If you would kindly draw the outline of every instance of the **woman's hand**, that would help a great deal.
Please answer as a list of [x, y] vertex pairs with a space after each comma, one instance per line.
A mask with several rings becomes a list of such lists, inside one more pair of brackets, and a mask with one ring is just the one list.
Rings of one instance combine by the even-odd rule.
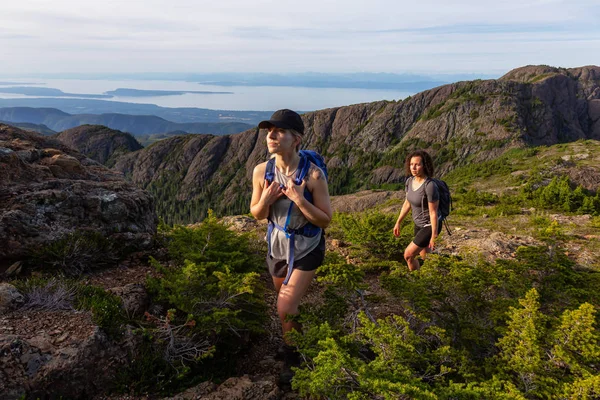
[[265, 181], [265, 185], [262, 191], [261, 196], [261, 201], [264, 204], [269, 206], [276, 202], [284, 193], [279, 184], [276, 182], [268, 183], [270, 182]]
[[430, 240], [430, 242], [428, 248], [432, 251], [434, 251], [435, 247], [435, 240], [436, 238], [432, 236]]
[[400, 236], [401, 228], [401, 222], [397, 221], [393, 229], [393, 233], [395, 237], [399, 237]]
[[304, 179], [300, 185], [296, 185], [293, 180], [294, 179], [289, 179], [286, 186], [283, 189], [283, 193], [293, 202], [297, 205], [304, 200], [304, 193], [306, 186], [306, 182]]

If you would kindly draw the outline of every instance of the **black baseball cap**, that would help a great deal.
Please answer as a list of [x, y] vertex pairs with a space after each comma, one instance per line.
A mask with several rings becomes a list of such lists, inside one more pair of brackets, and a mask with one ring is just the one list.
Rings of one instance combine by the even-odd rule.
[[262, 121], [257, 125], [261, 129], [266, 129], [272, 126], [279, 128], [286, 129], [292, 129], [296, 131], [301, 134], [304, 134], [304, 124], [299, 114], [291, 110], [287, 109], [282, 109], [273, 113], [270, 120]]

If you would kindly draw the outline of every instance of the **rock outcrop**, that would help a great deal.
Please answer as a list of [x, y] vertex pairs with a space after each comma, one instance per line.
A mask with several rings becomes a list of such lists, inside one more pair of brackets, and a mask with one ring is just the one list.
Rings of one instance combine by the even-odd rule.
[[38, 249], [63, 237], [67, 234], [78, 231], [97, 231], [110, 240], [118, 241], [121, 247], [140, 248], [148, 245], [156, 228], [157, 220], [152, 197], [143, 190], [124, 180], [121, 174], [112, 171], [55, 140], [5, 125], [0, 125], [0, 211], [0, 267], [9, 265], [12, 261], [26, 257], [32, 249]]
[[71, 311], [18, 311], [4, 316], [0, 315], [0, 398], [5, 399], [19, 399], [26, 395], [30, 398], [45, 398], [49, 396], [68, 398], [91, 398], [114, 386], [117, 371], [126, 364], [128, 348], [110, 340], [92, 321], [90, 313]]

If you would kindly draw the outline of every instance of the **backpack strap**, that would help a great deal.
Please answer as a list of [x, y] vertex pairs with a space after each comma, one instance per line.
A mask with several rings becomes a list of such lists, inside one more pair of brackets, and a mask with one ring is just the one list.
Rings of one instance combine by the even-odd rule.
[[299, 164], [297, 170], [296, 177], [294, 178], [294, 182], [296, 185], [300, 185], [308, 173], [310, 169], [311, 162], [308, 158], [308, 157], [301, 153], [300, 154], [300, 159]]
[[270, 184], [274, 181], [275, 177], [275, 158], [273, 157], [268, 160], [266, 166], [264, 179]]

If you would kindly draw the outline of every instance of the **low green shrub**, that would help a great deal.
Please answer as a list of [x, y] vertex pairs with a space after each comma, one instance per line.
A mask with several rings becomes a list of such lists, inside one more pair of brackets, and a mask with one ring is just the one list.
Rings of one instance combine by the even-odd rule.
[[499, 197], [495, 194], [483, 191], [478, 191], [474, 189], [469, 189], [468, 191], [460, 196], [459, 201], [465, 204], [481, 206], [494, 204], [499, 201]]
[[547, 185], [543, 186], [536, 185], [535, 181], [529, 182], [523, 189], [523, 196], [535, 206], [541, 208], [550, 209], [568, 212], [582, 213], [596, 215], [600, 215], [600, 190], [593, 195], [580, 186], [573, 188], [567, 176], [557, 177], [555, 176]]
[[368, 211], [362, 213], [336, 214], [333, 222], [339, 226], [345, 240], [351, 243], [353, 251], [367, 262], [373, 259], [398, 261], [403, 259], [403, 254], [405, 247], [412, 241], [413, 229], [412, 221], [403, 225], [400, 238], [396, 238], [393, 234], [393, 230], [397, 217], [377, 211]]
[[112, 294], [97, 286], [89, 285], [70, 279], [33, 277], [25, 280], [13, 281], [14, 285], [23, 293], [26, 299], [24, 309], [55, 311], [64, 310], [85, 310], [91, 312], [93, 321], [113, 338], [118, 338], [122, 332], [122, 328], [128, 320], [122, 307], [122, 300], [117, 296]]
[[32, 250], [31, 256], [32, 262], [32, 266], [36, 269], [45, 269], [49, 268], [54, 269], [71, 276], [76, 276], [94, 269], [110, 266], [115, 264], [118, 260], [122, 258], [120, 247], [108, 239], [104, 237], [101, 233], [93, 231], [77, 231], [69, 234], [41, 248]]
[[[181, 342], [202, 350], [190, 356], [170, 359], [173, 367], [191, 379], [192, 375], [205, 375], [215, 373], [215, 365], [219, 365], [219, 374], [227, 374], [232, 365], [224, 365], [235, 359], [234, 355], [247, 345], [252, 336], [263, 331], [263, 324], [266, 318], [266, 307], [263, 296], [264, 286], [257, 273], [263, 265], [262, 258], [256, 253], [249, 236], [232, 232], [210, 212], [208, 217], [195, 229], [178, 226], [165, 229], [164, 234], [172, 264], [166, 267], [153, 258], [150, 263], [161, 273], [159, 277], [148, 279], [147, 286], [154, 300], [171, 309], [166, 316], [151, 316], [150, 320], [154, 330], [154, 338], [160, 338], [159, 332], [178, 330]], [[206, 356], [215, 355], [213, 361], [207, 361]]]
[[[296, 372], [292, 385], [303, 396], [337, 399], [411, 398], [422, 399], [508, 399], [577, 398], [579, 392], [593, 399], [599, 394], [596, 376], [600, 376], [600, 333], [596, 327], [600, 273], [574, 270], [572, 262], [557, 248], [543, 247], [518, 248], [516, 260], [498, 260], [492, 264], [481, 260], [472, 262], [432, 255], [419, 271], [410, 273], [403, 267], [382, 275], [382, 283], [396, 299], [401, 312], [376, 320], [365, 312], [369, 308], [343, 295], [341, 288], [347, 286], [346, 281], [328, 281], [328, 290], [337, 290], [336, 308], [327, 303], [303, 309], [304, 333], [294, 333], [292, 337], [307, 361]], [[341, 323], [354, 315], [355, 324]], [[327, 309], [344, 314], [322, 313]]]
[[119, 297], [110, 293], [99, 287], [91, 285], [79, 285], [76, 298], [76, 308], [88, 310], [92, 312], [93, 320], [96, 324], [105, 330], [110, 335], [117, 338], [122, 332], [123, 325], [127, 322], [127, 318], [122, 307], [122, 302]]

